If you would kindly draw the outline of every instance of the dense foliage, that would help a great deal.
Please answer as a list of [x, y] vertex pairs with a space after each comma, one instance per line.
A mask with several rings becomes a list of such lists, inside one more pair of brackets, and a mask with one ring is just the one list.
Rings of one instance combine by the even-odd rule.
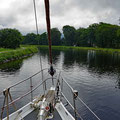
[[97, 28], [96, 31], [96, 35], [95, 33], [96, 37], [96, 43], [95, 41], [96, 46], [104, 48], [106, 47], [107, 48], [119, 48], [120, 40], [119, 33], [118, 32], [120, 29], [120, 27], [113, 25], [101, 23]]
[[28, 33], [25, 37], [24, 35], [24, 39], [22, 43], [25, 44], [29, 44], [33, 45], [38, 43], [36, 38], [37, 38], [36, 34], [32, 33]]
[[14, 49], [20, 46], [20, 44], [22, 40], [22, 36], [20, 32], [18, 30], [14, 29], [10, 29], [6, 28], [8, 29], [1, 29], [0, 32], [0, 47], [7, 48], [14, 48]]
[[[47, 45], [48, 43], [47, 33], [45, 32], [40, 35], [40, 34], [37, 35], [33, 33], [28, 33], [25, 37], [24, 35], [24, 39], [22, 43], [23, 44], [36, 45], [40, 44], [38, 45]], [[60, 45], [61, 43], [61, 34], [59, 30], [57, 29], [59, 28], [52, 28], [51, 31], [52, 46], [53, 45]]]
[[[57, 45], [57, 46], [61, 45], [72, 46], [91, 47], [111, 48], [120, 48], [120, 26], [116, 25], [109, 24], [100, 22], [99, 24], [95, 23], [88, 26], [90, 27], [84, 28], [79, 27], [81, 28], [76, 29], [72, 26], [67, 25], [63, 26], [62, 31], [63, 29], [63, 33], [60, 32], [58, 28], [53, 28], [51, 29], [51, 33], [52, 45]], [[4, 29], [0, 30], [0, 47], [9, 48], [14, 48], [19, 47], [21, 41], [22, 44], [37, 45], [48, 45], [48, 41], [47, 34], [46, 32], [37, 35], [33, 33], [29, 33], [26, 35], [22, 37], [21, 33], [18, 30], [14, 29]], [[22, 42], [22, 38], [24, 38], [23, 40]]]
[[65, 46], [66, 45], [73, 46], [75, 43], [75, 35], [76, 31], [74, 27], [72, 26], [67, 25], [63, 27], [64, 41]]
[[[52, 28], [51, 30], [51, 34], [52, 44], [55, 45], [59, 45], [74, 46], [91, 47], [111, 48], [120, 48], [120, 26], [104, 23], [100, 22], [99, 24], [96, 23], [92, 24], [87, 28], [82, 28], [76, 29], [72, 26], [67, 25], [63, 26], [63, 31], [62, 35], [61, 32], [57, 29], [59, 28]], [[36, 35], [33, 33], [29, 34], [27, 34], [24, 39], [23, 43], [26, 44], [38, 44], [38, 40], [40, 45], [46, 45], [48, 44], [47, 39], [47, 35], [48, 34], [44, 33], [40, 35]]]
[[59, 28], [52, 28], [51, 31], [51, 33], [52, 45], [60, 45], [61, 43], [61, 34], [59, 30], [57, 29]]
[[113, 25], [104, 23], [101, 23], [97, 24], [93, 24], [91, 25], [87, 28], [80, 28], [77, 30], [76, 31], [76, 45], [79, 46], [94, 47], [109, 48], [120, 48], [120, 27], [116, 25]]

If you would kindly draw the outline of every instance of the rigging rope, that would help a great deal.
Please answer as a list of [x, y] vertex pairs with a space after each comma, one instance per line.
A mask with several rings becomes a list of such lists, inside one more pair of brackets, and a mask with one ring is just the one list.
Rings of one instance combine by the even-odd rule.
[[[36, 26], [36, 30], [37, 36], [39, 33], [38, 26], [37, 15], [36, 8], [36, 4], [35, 0], [33, 0], [34, 10], [35, 20]], [[43, 75], [42, 66], [42, 62], [40, 52], [39, 53], [40, 65], [42, 73], [41, 71], [42, 79], [43, 82]], [[45, 95], [46, 86], [46, 83], [43, 84], [43, 90]], [[40, 43], [38, 39], [38, 41], [38, 46]], [[38, 50], [39, 52], [39, 49]]]
[[50, 13], [49, 4], [49, 0], [44, 0], [45, 4], [46, 18], [47, 28], [48, 36], [49, 50], [50, 63], [52, 66], [52, 55], [51, 42], [51, 32], [50, 28], [51, 30], [50, 19]]
[[[35, 0], [33, 0], [34, 10], [35, 18], [36, 28], [37, 36], [39, 32], [38, 33], [38, 28], [37, 15], [36, 8], [36, 4]], [[39, 40], [38, 41], [39, 43]]]

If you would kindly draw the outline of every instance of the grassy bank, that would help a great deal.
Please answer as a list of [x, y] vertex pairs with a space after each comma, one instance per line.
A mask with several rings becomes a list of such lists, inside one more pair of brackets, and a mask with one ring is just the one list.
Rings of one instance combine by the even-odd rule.
[[[23, 46], [23, 44], [20, 48], [13, 50], [15, 49], [10, 49], [0, 48], [0, 64], [3, 63], [5, 63], [11, 61], [16, 60], [30, 56], [37, 52], [38, 52], [37, 46], [33, 45], [29, 46], [31, 45], [27, 45]], [[52, 46], [52, 49], [59, 50], [66, 50], [70, 49], [81, 50], [91, 50], [100, 51], [112, 53], [114, 52], [116, 53], [120, 53], [120, 49], [105, 48], [101, 48], [87, 47], [81, 47], [65, 46]], [[48, 48], [47, 44], [46, 46], [40, 46], [41, 49], [48, 49]]]
[[[93, 50], [97, 51], [110, 52], [115, 52], [120, 53], [120, 49], [104, 48], [100, 48], [90, 47], [80, 47], [66, 46], [52, 46], [52, 49], [54, 49], [58, 50], [56, 49], [61, 50], [73, 49], [80, 50]], [[49, 47], [47, 46], [39, 46], [42, 48], [46, 49]]]
[[36, 46], [21, 46], [20, 48], [13, 50], [15, 49], [8, 49], [0, 48], [0, 64], [3, 63], [4, 63], [15, 60], [23, 58], [30, 56], [34, 53], [38, 52], [38, 50]]

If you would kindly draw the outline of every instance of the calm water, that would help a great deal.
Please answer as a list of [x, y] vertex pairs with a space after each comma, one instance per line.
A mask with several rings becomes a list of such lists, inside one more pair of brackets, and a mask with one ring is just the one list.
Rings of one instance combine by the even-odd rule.
[[[79, 93], [79, 97], [102, 119], [100, 120], [120, 120], [120, 56], [116, 53], [111, 54], [104, 52], [105, 53], [98, 51], [99, 52], [92, 51], [78, 50], [80, 51], [74, 50], [67, 50], [63, 51], [55, 50], [57, 51], [53, 51], [53, 60], [54, 66], [62, 70], [68, 71], [63, 73], [64, 78], [72, 85], [74, 89], [77, 89]], [[32, 75], [40, 70], [39, 61], [39, 56], [40, 55], [36, 54], [35, 55], [29, 58], [22, 60], [16, 61], [2, 65], [0, 65], [0, 91], [9, 86]], [[80, 113], [84, 120], [96, 120], [92, 114], [79, 102], [77, 102], [77, 105]], [[25, 83], [21, 88], [20, 86], [12, 91], [12, 95], [15, 99], [16, 95], [20, 96], [25, 90], [28, 90], [29, 83]], [[40, 54], [42, 55], [43, 68], [49, 67], [48, 62], [48, 51], [46, 50], [41, 50]], [[30, 97], [27, 97], [19, 103], [16, 104], [22, 105], [26, 103], [29, 98]], [[40, 79], [39, 75], [38, 77], [34, 78], [36, 82], [32, 83], [35, 85]], [[3, 99], [1, 95], [0, 98], [0, 106], [2, 105]]]

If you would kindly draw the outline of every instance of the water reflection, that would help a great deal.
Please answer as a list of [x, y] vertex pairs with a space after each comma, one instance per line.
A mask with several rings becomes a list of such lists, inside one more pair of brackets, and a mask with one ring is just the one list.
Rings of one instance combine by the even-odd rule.
[[120, 55], [116, 53], [99, 52], [92, 51], [88, 51], [88, 65], [90, 70], [97, 72], [100, 74], [106, 73], [108, 74], [113, 73], [117, 73], [115, 72], [119, 73], [120, 71], [120, 61], [119, 63], [120, 59]]
[[[55, 64], [56, 65], [59, 59], [60, 53], [62, 51], [58, 50], [52, 50], [52, 54], [53, 64]], [[47, 48], [45, 49], [39, 48], [40, 54], [42, 57], [47, 58], [48, 62], [49, 60], [49, 52]]]
[[[80, 97], [100, 116], [102, 120], [108, 120], [106, 119], [113, 120], [118, 120], [120, 119], [119, 114], [120, 109], [119, 105], [120, 97], [120, 61], [120, 55], [117, 53], [110, 53], [98, 51], [86, 50], [76, 50], [71, 49], [67, 50], [54, 50], [52, 51], [53, 55], [53, 64], [58, 68], [69, 72], [65, 72], [64, 76], [73, 87], [73, 88], [78, 90], [79, 94]], [[21, 60], [12, 62], [2, 65], [0, 65], [0, 90], [2, 90], [7, 87], [26, 78], [39, 71], [40, 70], [39, 61], [39, 55], [37, 54], [26, 60]], [[48, 49], [40, 49], [40, 52], [42, 60], [43, 68], [45, 68], [49, 67], [48, 63], [49, 59]], [[81, 105], [79, 109], [82, 116], [86, 119], [90, 119], [94, 120], [89, 114], [83, 106]], [[21, 93], [23, 94], [23, 91], [25, 91], [29, 89], [29, 83], [27, 83], [22, 86], [23, 87], [19, 87]], [[37, 76], [34, 80], [38, 82], [33, 82], [34, 86], [35, 85], [39, 82], [41, 76]], [[17, 95], [21, 95], [18, 91], [17, 93], [13, 91], [14, 93], [15, 98], [16, 96]], [[66, 90], [64, 90], [66, 93], [68, 98], [69, 98], [69, 94]], [[12, 75], [8, 75], [6, 74], [11, 73], [12, 70], [13, 71]], [[2, 101], [0, 98], [0, 103], [2, 106]], [[23, 99], [23, 103], [27, 102]]]
[[64, 66], [66, 67], [70, 67], [74, 66], [75, 63], [77, 63], [80, 67], [82, 63], [82, 65], [87, 65], [87, 51], [83, 50], [67, 50], [65, 51], [64, 52]]
[[[110, 75], [110, 74], [114, 75], [113, 74], [117, 75], [117, 81], [119, 88], [120, 86], [120, 55], [117, 53], [109, 53], [100, 51], [86, 50], [78, 50], [71, 49], [67, 50], [54, 50], [52, 51], [53, 59], [53, 64], [57, 66], [59, 64], [57, 63], [61, 64], [62, 67], [60, 68], [65, 69], [72, 68], [70, 69], [77, 67], [81, 68], [85, 67], [89, 72], [93, 73], [93, 72], [99, 75], [106, 74]], [[14, 61], [4, 64], [0, 65], [0, 71], [3, 72], [13, 72], [20, 71], [18, 70], [22, 67], [23, 61], [24, 60], [16, 60], [18, 61]], [[42, 57], [42, 59], [46, 59], [48, 63], [49, 59], [49, 54], [48, 49], [40, 49], [40, 53]], [[60, 63], [60, 61], [61, 61], [63, 62]], [[60, 66], [60, 65], [58, 66], [59, 68]], [[61, 59], [63, 60], [60, 60]]]
[[[118, 78], [117, 79], [118, 86], [120, 87], [120, 56], [118, 53], [111, 53], [99, 51], [87, 50], [75, 50], [71, 49], [67, 50], [62, 51], [60, 50], [55, 50], [51, 51], [53, 52], [53, 63], [56, 65], [58, 62], [60, 58], [64, 58], [63, 61], [63, 68], [61, 69], [65, 69], [77, 67], [81, 68], [85, 67], [85, 68], [90, 71], [89, 72], [93, 73], [93, 72], [99, 75], [105, 74], [110, 75], [115, 75], [113, 74], [117, 75]], [[42, 50], [41, 49], [40, 54], [45, 57], [46, 55], [49, 61], [48, 53], [48, 51], [46, 48], [45, 50]], [[65, 54], [60, 54], [63, 53]], [[100, 75], [99, 77], [101, 77]]]
[[[72, 67], [76, 64], [80, 67], [86, 66], [87, 68], [93, 72], [100, 73], [98, 74], [109, 73], [107, 74], [112, 73], [120, 73], [120, 55], [117, 53], [110, 53], [98, 51], [86, 50], [74, 50], [72, 49], [68, 50], [63, 50], [65, 51], [55, 50], [52, 51], [53, 55], [53, 63], [56, 64], [60, 58], [59, 58], [62, 51], [64, 54], [62, 54], [64, 58], [63, 66], [67, 68], [68, 67]], [[49, 59], [48, 54], [48, 50], [46, 49], [42, 50], [41, 48], [40, 54], [45, 57], [47, 56], [48, 60]]]

